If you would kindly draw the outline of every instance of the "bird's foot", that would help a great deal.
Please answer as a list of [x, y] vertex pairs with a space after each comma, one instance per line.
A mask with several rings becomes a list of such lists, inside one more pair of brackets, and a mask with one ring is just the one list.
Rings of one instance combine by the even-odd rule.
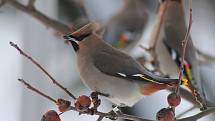
[[92, 109], [96, 111], [98, 110], [96, 109], [100, 106], [101, 102], [101, 101], [98, 97], [99, 93], [97, 92], [92, 92], [90, 96], [92, 99], [93, 106]]
[[116, 112], [112, 110], [108, 113], [110, 114], [108, 118], [111, 120], [117, 120], [118, 119], [117, 112]]
[[112, 111], [114, 111], [116, 113], [122, 113], [122, 112], [117, 105], [112, 105], [112, 109], [113, 107]]

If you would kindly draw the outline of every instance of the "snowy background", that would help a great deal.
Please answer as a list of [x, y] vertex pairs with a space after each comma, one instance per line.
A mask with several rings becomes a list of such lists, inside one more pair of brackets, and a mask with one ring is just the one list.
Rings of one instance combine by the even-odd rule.
[[[0, 34], [1, 32], [0, 41], [0, 65], [1, 71], [0, 78], [1, 82], [0, 87], [0, 108], [1, 120], [12, 121], [39, 121], [43, 113], [50, 109], [56, 109], [55, 105], [24, 88], [17, 80], [17, 78], [22, 78], [34, 85], [43, 91], [56, 98], [59, 97], [65, 98], [70, 100], [72, 98], [69, 97], [57, 87], [51, 83], [47, 77], [29, 61], [25, 59], [16, 52], [16, 50], [9, 46], [9, 41], [12, 41], [16, 43], [28, 53], [41, 63], [53, 76], [54, 78], [58, 80], [76, 95], [85, 94], [90, 94], [90, 91], [84, 86], [80, 80], [76, 70], [74, 54], [72, 47], [65, 44], [60, 37], [56, 36], [54, 31], [48, 28], [35, 19], [19, 11], [8, 5], [1, 7], [0, 10]], [[193, 0], [193, 19], [194, 21], [192, 29], [192, 36], [195, 46], [205, 53], [215, 56], [215, 13], [214, 15], [215, 8], [215, 4], [214, 0]], [[132, 108], [135, 109], [135, 113], [140, 116], [144, 116], [145, 118], [154, 119], [157, 111], [163, 107], [167, 106], [166, 97], [170, 92], [165, 91], [161, 91], [151, 96], [143, 99]], [[86, 9], [91, 12], [91, 18], [105, 22], [122, 4], [122, 0], [86, 0]], [[58, 13], [58, 0], [37, 0], [36, 5], [37, 9], [49, 16], [56, 19], [61, 19]], [[63, 121], [95, 121], [97, 117], [84, 115], [78, 116], [78, 113], [70, 111], [62, 115], [61, 117]], [[181, 104], [177, 109], [177, 114], [180, 114], [189, 109], [192, 108], [192, 110], [181, 117], [195, 114], [199, 112], [199, 109], [193, 107], [193, 105], [183, 99]], [[205, 76], [210, 79], [213, 79], [215, 67], [213, 63], [209, 66], [204, 66], [203, 71], [207, 73]], [[108, 101], [104, 101], [104, 105], [99, 108], [105, 111], [110, 110], [111, 105]], [[215, 117], [214, 115], [210, 115], [200, 120], [201, 121], [214, 121]], [[215, 91], [213, 90], [215, 83], [211, 83], [207, 85], [210, 90], [211, 88], [211, 95], [215, 95]], [[148, 3], [152, 4], [151, 9], [155, 10], [155, 3], [150, 2]], [[212, 97], [215, 101], [215, 96]]]

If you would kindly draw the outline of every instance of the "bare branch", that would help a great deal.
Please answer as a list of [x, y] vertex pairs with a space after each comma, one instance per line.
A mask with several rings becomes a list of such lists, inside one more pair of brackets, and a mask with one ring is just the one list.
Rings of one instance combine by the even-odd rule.
[[30, 56], [28, 55], [15, 44], [12, 42], [10, 42], [10, 45], [19, 51], [21, 55], [22, 55], [32, 62], [34, 64], [43, 72], [53, 81], [51, 82], [55, 84], [64, 91], [70, 96], [74, 99], [76, 99], [76, 97], [63, 86], [49, 74], [41, 65]]
[[25, 85], [26, 87], [34, 92], [35, 92], [40, 95], [55, 103], [58, 102], [56, 100], [49, 96], [40, 91], [32, 86], [28, 83], [22, 79], [18, 79], [18, 81], [19, 81]]
[[[152, 121], [154, 120], [144, 119], [140, 117], [135, 116], [121, 113], [122, 112], [116, 112], [116, 113], [112, 111], [108, 113], [105, 113], [89, 109], [86, 111], [82, 112], [77, 110], [75, 107], [71, 106], [70, 107], [67, 111], [71, 110], [79, 112], [81, 114], [93, 115], [97, 115], [100, 117], [96, 120], [99, 121], [101, 121], [104, 117], [106, 118], [115, 119], [119, 118], [124, 119], [135, 121]], [[209, 109], [199, 113], [193, 116], [188, 117], [186, 118], [176, 120], [178, 121], [195, 121], [203, 117], [215, 112], [215, 107]], [[44, 97], [48, 99], [56, 104], [57, 101], [51, 97], [45, 94], [32, 86], [28, 83], [22, 79], [17, 79], [22, 83], [29, 89]]]
[[168, 2], [169, 2], [168, 0], [166, 1], [161, 3], [159, 7], [158, 14], [157, 12], [156, 20], [153, 26], [154, 26], [152, 32], [150, 36], [150, 41], [149, 48], [152, 48], [154, 51], [154, 49], [157, 44], [158, 39], [160, 34], [161, 28], [164, 18], [164, 16], [168, 6]]
[[[116, 113], [112, 111], [108, 113], [98, 112], [100, 111], [95, 111], [93, 114], [94, 115], [98, 115], [98, 116], [107, 118], [112, 119], [114, 120], [118, 118], [130, 120], [135, 121], [154, 121], [152, 120], [146, 119], [139, 117], [131, 115], [119, 113]], [[79, 112], [82, 114], [92, 115], [92, 111], [89, 109], [90, 110], [83, 112]], [[72, 105], [70, 109], [74, 111], [77, 111], [74, 107], [73, 108]]]
[[[190, 33], [192, 25], [192, 0], [189, 0], [189, 22], [187, 31], [184, 39], [181, 44], [183, 45], [181, 45], [182, 47], [182, 51], [181, 49], [182, 53], [181, 58], [182, 58], [181, 63], [179, 69], [179, 81], [178, 85], [175, 90], [175, 91], [179, 96], [180, 92], [180, 86], [183, 76], [184, 68], [184, 64], [186, 51], [186, 47], [189, 40]], [[201, 107], [200, 110], [205, 110], [207, 107], [200, 95], [197, 90], [189, 80], [188, 85], [187, 87], [191, 90], [193, 95], [195, 98], [196, 102], [198, 102], [199, 103]]]
[[[192, 0], [190, 0], [190, 8], [189, 23], [188, 27], [184, 40], [182, 42], [182, 59], [180, 67], [179, 77], [179, 81], [181, 81], [183, 76], [184, 66], [185, 57], [187, 42], [188, 44], [190, 32], [192, 24]], [[179, 82], [177, 89], [176, 87], [176, 92], [179, 93], [179, 88], [180, 84]]]
[[[29, 2], [27, 6], [23, 5], [17, 1], [15, 0], [2, 0], [0, 3], [0, 7], [6, 3], [4, 2], [6, 2], [17, 9], [26, 13], [32, 16], [40, 21], [45, 25], [54, 29], [62, 34], [64, 34], [68, 33], [72, 31], [68, 26], [61, 23], [48, 17], [37, 10], [35, 9], [34, 4], [36, 0], [29, 0]], [[101, 112], [97, 111], [93, 111], [93, 114], [91, 109], [88, 109], [88, 111], [81, 112], [76, 109], [75, 107], [71, 106], [70, 109], [78, 112], [82, 114], [94, 115], [98, 115], [100, 117], [96, 120], [98, 121], [102, 121], [103, 117], [112, 119], [119, 118], [137, 121], [151, 121], [153, 120], [144, 119], [136, 116], [124, 114], [117, 112], [113, 112], [113, 111], [106, 113]], [[76, 97], [71, 93], [50, 75], [41, 65], [30, 56], [28, 55], [15, 44], [12, 42], [10, 42], [10, 45], [17, 49], [20, 53], [22, 55], [25, 57], [33, 63], [47, 75], [52, 81], [55, 84], [63, 90], [74, 99], [76, 99]], [[165, 12], [167, 5], [167, 1], [165, 5], [164, 3], [160, 8], [158, 16], [159, 17], [159, 21], [157, 21], [155, 25], [156, 27], [153, 31], [153, 35], [152, 48], [155, 46], [159, 36], [161, 25], [163, 20], [163, 16]], [[184, 65], [184, 60], [186, 48], [191, 28], [192, 22], [192, 9], [190, 6], [190, 13], [189, 24], [187, 32], [182, 44], [182, 50], [183, 52], [182, 57], [182, 61], [180, 66], [180, 70], [179, 79], [181, 81], [183, 73], [184, 68], [183, 63]], [[181, 119], [178, 119], [178, 121], [195, 121], [203, 117], [215, 112], [215, 107], [209, 109], [192, 116], [185, 118]], [[17, 79], [22, 83], [29, 89], [46, 98], [55, 103], [57, 102], [56, 100], [33, 87], [22, 79]], [[179, 94], [179, 86], [176, 90]]]
[[0, 7], [1, 7], [7, 2], [5, 0], [1, 0], [0, 3]]
[[[106, 118], [115, 119], [119, 118], [131, 120], [136, 121], [153, 121], [151, 120], [145, 119], [135, 116], [131, 115], [123, 114], [120, 112], [116, 113], [112, 111], [107, 113], [105, 113], [92, 109], [89, 108], [87, 111], [79, 111], [74, 107], [72, 106], [71, 105], [67, 111], [70, 111], [71, 110], [79, 112], [81, 114], [94, 115], [98, 115], [99, 117], [97, 121], [101, 121], [104, 117]], [[56, 100], [40, 91], [32, 86], [28, 83], [22, 79], [17, 79], [21, 82], [29, 89], [44, 97], [48, 99], [56, 104], [57, 102]]]
[[28, 6], [30, 10], [31, 9], [34, 8], [34, 3], [35, 5], [36, 0], [29, 0], [28, 2]]
[[[188, 27], [184, 40], [182, 42], [182, 55], [181, 59], [182, 58], [179, 70], [179, 82], [177, 88], [176, 86], [175, 92], [178, 94], [180, 94], [180, 85], [183, 77], [184, 65], [186, 51], [186, 47], [189, 40], [190, 33], [192, 25], [192, 0], [189, 0], [189, 23]], [[206, 105], [202, 99], [200, 95], [193, 85], [192, 84], [191, 82], [187, 82], [189, 83], [188, 87], [192, 92], [192, 93], [194, 96], [196, 100], [201, 106], [201, 108], [199, 109], [204, 110], [206, 109]]]
[[197, 103], [195, 99], [192, 95], [192, 93], [187, 90], [183, 88], [180, 88], [180, 96], [186, 100], [193, 104], [197, 107], [199, 107], [199, 103]]
[[102, 121], [104, 117], [100, 116], [99, 117], [97, 120], [98, 121]]
[[154, 23], [153, 28], [150, 35], [149, 47], [147, 49], [144, 45], [140, 45], [141, 48], [145, 50], [151, 51], [155, 50], [155, 47], [158, 40], [160, 34], [161, 28], [164, 18], [164, 16], [168, 6], [168, 1], [164, 1], [166, 2], [163, 2], [160, 4], [158, 12], [155, 20], [156, 20]]
[[33, 6], [33, 5], [35, 1], [36, 0], [29, 0], [29, 4], [27, 5], [26, 6], [15, 0], [2, 0], [4, 1], [15, 8], [29, 15], [30, 15], [38, 20], [44, 24], [45, 26], [50, 27], [55, 30], [61, 34], [67, 34], [71, 32], [72, 31], [74, 31], [71, 28], [64, 24], [59, 22], [59, 21], [52, 19], [48, 17], [34, 8], [35, 7], [29, 7], [29, 5], [32, 6]]

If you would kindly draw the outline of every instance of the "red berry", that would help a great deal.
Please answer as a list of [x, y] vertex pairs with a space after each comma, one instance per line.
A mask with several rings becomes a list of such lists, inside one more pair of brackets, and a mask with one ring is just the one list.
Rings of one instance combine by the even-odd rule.
[[60, 112], [64, 112], [70, 107], [71, 103], [71, 102], [60, 98], [59, 100], [58, 98], [56, 105], [57, 105]]
[[172, 109], [170, 108], [164, 108], [159, 111], [157, 113], [156, 117], [156, 121], [173, 121], [174, 119], [174, 113]]
[[170, 106], [175, 107], [179, 105], [181, 101], [181, 97], [177, 94], [176, 93], [172, 93], [168, 95], [167, 99]]
[[74, 104], [77, 110], [81, 111], [85, 111], [89, 108], [91, 104], [91, 99], [87, 96], [83, 95], [81, 96], [80, 96], [76, 99]]
[[57, 112], [53, 110], [50, 110], [44, 114], [41, 120], [42, 121], [61, 121], [61, 120]]

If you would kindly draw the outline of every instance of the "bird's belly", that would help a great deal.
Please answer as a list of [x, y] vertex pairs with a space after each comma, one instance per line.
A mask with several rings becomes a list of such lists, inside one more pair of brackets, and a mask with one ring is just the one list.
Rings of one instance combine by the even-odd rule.
[[101, 72], [96, 68], [95, 67], [88, 64], [89, 65], [82, 65], [82, 67], [79, 67], [80, 71], [81, 78], [85, 84], [86, 85], [93, 91], [97, 91], [109, 95], [108, 99], [114, 103], [115, 104], [121, 106], [133, 106], [137, 102], [144, 96], [141, 94], [140, 87], [136, 82], [125, 80], [121, 78], [110, 76], [105, 74]]

